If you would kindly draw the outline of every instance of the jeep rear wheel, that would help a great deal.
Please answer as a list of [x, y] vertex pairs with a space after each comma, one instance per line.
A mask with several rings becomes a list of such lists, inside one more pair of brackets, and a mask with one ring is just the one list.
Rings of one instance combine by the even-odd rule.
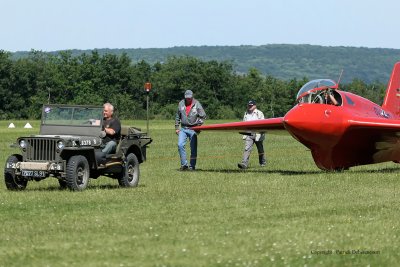
[[78, 155], [77, 156], [73, 156], [68, 160], [66, 174], [66, 180], [67, 186], [70, 190], [77, 191], [81, 191], [85, 189], [88, 185], [89, 183], [89, 173], [90, 175], [89, 165], [87, 160], [84, 156]]
[[119, 185], [125, 187], [135, 187], [138, 185], [139, 181], [139, 163], [137, 158], [135, 154], [132, 153], [128, 154], [128, 155], [126, 159], [125, 165], [123, 169], [121, 174], [118, 179]]
[[4, 169], [4, 174], [5, 184], [8, 190], [23, 190], [26, 188], [28, 181], [19, 175], [16, 175], [15, 169], [13, 168], [8, 168], [9, 166], [14, 165], [18, 162], [22, 161], [22, 157], [19, 155], [12, 155], [6, 160], [6, 165]]

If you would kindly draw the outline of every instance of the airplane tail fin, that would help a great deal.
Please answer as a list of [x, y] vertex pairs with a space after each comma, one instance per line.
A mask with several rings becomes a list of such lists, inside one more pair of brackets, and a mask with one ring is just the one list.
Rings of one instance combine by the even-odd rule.
[[396, 62], [394, 66], [389, 82], [387, 88], [386, 93], [383, 104], [382, 105], [383, 110], [388, 111], [394, 114], [399, 117], [400, 117], [400, 62]]

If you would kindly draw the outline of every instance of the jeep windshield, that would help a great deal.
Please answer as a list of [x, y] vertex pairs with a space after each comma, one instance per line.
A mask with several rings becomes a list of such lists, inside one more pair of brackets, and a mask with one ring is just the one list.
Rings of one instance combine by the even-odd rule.
[[103, 116], [103, 107], [93, 107], [71, 106], [62, 106], [44, 105], [43, 108], [42, 121], [42, 125], [47, 125], [70, 126], [85, 126], [100, 127]]

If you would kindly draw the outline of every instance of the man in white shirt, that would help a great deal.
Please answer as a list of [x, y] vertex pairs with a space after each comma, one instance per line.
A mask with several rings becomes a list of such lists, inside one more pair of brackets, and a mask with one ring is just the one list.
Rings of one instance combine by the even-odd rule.
[[[264, 153], [263, 142], [265, 138], [265, 133], [252, 133], [248, 135], [243, 135], [243, 139], [245, 140], [245, 145], [242, 162], [237, 164], [240, 169], [244, 169], [248, 168], [248, 166], [250, 155], [254, 144], [256, 145], [258, 152], [259, 159], [259, 163], [262, 167], [266, 165], [266, 158]], [[250, 121], [255, 120], [264, 119], [264, 115], [263, 112], [257, 109], [255, 100], [250, 100], [247, 106], [247, 110], [244, 115], [243, 121]]]

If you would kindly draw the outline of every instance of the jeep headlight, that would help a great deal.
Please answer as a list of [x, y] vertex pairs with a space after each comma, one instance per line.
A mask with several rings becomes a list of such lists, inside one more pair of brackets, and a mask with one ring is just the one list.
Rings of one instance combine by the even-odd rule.
[[20, 148], [25, 149], [27, 147], [27, 143], [26, 140], [22, 139], [19, 141], [19, 144]]
[[61, 150], [65, 147], [65, 145], [63, 141], [58, 141], [57, 144], [57, 148]]

